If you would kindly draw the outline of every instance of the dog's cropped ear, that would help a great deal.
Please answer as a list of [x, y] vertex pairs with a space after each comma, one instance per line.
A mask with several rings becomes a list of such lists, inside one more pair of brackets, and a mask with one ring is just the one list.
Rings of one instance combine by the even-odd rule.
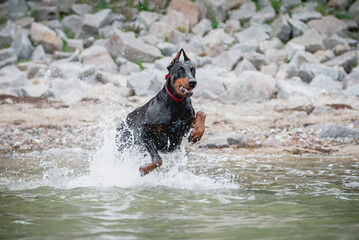
[[184, 50], [182, 49], [180, 50], [183, 52], [184, 60], [187, 61], [191, 61], [187, 56]]
[[186, 61], [191, 61], [187, 56], [183, 49], [183, 47], [176, 55], [173, 60], [172, 60], [170, 64], [167, 68], [170, 72], [170, 70], [176, 62], [177, 61], [178, 61], [181, 55], [182, 52], [183, 54], [185, 62]]

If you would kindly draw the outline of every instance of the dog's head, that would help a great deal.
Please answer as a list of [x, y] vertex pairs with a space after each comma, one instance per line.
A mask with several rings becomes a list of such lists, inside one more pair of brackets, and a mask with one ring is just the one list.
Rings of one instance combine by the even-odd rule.
[[[192, 96], [193, 92], [192, 91], [195, 87], [197, 83], [195, 76], [196, 71], [190, 60], [185, 53], [182, 48], [177, 54], [168, 67], [169, 73], [167, 79], [167, 83], [172, 86], [178, 96], [183, 97]], [[179, 60], [182, 52], [185, 60], [183, 61]]]

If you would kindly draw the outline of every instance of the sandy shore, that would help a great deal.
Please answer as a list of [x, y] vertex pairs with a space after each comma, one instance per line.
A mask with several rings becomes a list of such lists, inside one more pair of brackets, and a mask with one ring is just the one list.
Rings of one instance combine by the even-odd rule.
[[[355, 98], [348, 98], [337, 96], [326, 96], [316, 99], [292, 98], [288, 100], [276, 99], [260, 103], [244, 103], [232, 104], [224, 103], [218, 100], [209, 100], [193, 97], [193, 104], [196, 111], [202, 110], [207, 114], [206, 131], [203, 142], [216, 135], [231, 134], [239, 134], [247, 137], [246, 143], [242, 146], [230, 146], [229, 148], [242, 153], [283, 153], [300, 154], [304, 153], [315, 154], [359, 154], [359, 148], [357, 140], [339, 138], [335, 139], [319, 139], [318, 137], [325, 124], [332, 123], [352, 127], [358, 127], [356, 121], [359, 117], [359, 101]], [[67, 105], [61, 102], [33, 101], [27, 101], [27, 103], [16, 103], [17, 99], [3, 100], [0, 106], [0, 141], [1, 151], [27, 151], [66, 147], [94, 148], [97, 144], [101, 144], [101, 130], [109, 117], [114, 124], [119, 123], [124, 116], [133, 109], [147, 101], [149, 97], [132, 97], [118, 99], [114, 101], [99, 101], [95, 99], [88, 99], [73, 105]], [[336, 110], [322, 113], [314, 113], [313, 108], [326, 105]], [[199, 143], [188, 148], [206, 150]]]

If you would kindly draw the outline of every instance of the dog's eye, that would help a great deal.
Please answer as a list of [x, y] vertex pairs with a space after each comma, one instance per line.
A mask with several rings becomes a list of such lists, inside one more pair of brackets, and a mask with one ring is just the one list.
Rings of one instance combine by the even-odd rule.
[[184, 71], [185, 70], [181, 67], [182, 68], [178, 68], [177, 71], [179, 73], [183, 73]]
[[194, 73], [196, 72], [194, 68], [192, 68], [191, 71], [192, 74], [196, 74]]

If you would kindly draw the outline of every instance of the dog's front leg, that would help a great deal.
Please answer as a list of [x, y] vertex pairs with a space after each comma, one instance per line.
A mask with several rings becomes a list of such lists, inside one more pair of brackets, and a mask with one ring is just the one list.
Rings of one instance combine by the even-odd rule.
[[147, 174], [162, 165], [162, 160], [159, 154], [158, 153], [156, 148], [152, 140], [148, 135], [148, 133], [144, 131], [142, 134], [142, 139], [143, 143], [150, 155], [152, 159], [152, 163], [146, 164], [140, 167], [140, 171], [142, 176]]
[[193, 126], [193, 130], [192, 130], [188, 139], [189, 141], [194, 143], [200, 140], [202, 137], [204, 133], [205, 129], [205, 124], [206, 114], [203, 112], [201, 111], [197, 112], [197, 113], [192, 125]]

